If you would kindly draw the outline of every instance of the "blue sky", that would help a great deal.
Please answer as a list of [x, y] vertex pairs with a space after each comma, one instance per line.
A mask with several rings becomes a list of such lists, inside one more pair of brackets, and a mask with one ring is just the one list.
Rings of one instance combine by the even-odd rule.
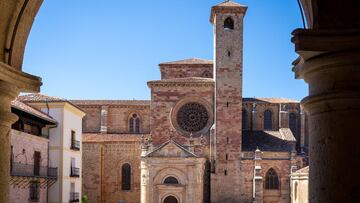
[[[222, 2], [218, 0], [139, 0], [134, 1], [116, 0], [45, 0], [37, 16], [27, 43], [23, 67], [24, 71], [44, 78], [41, 90], [44, 94], [72, 99], [149, 99], [151, 94], [145, 82], [152, 80], [156, 80], [160, 78], [158, 63], [194, 57], [209, 59], [213, 59], [213, 32], [209, 19], [211, 6]], [[247, 5], [248, 9], [245, 19], [244, 32], [244, 66], [243, 97], [285, 97], [299, 100], [307, 95], [307, 86], [303, 80], [294, 80], [294, 74], [291, 70], [291, 63], [297, 57], [293, 45], [290, 41], [292, 29], [302, 27], [301, 17], [296, 0], [287, 1], [273, 0], [243, 0], [238, 2]]]

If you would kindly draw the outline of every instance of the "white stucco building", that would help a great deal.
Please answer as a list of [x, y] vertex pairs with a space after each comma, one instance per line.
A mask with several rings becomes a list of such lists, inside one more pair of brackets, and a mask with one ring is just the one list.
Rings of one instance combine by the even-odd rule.
[[81, 138], [82, 132], [82, 119], [86, 114], [70, 102], [64, 99], [38, 94], [30, 94], [19, 97], [21, 101], [47, 114], [57, 121], [56, 127], [50, 128], [49, 135], [49, 166], [58, 168], [58, 179], [48, 191], [48, 202], [51, 203], [80, 202], [82, 196], [81, 191], [82, 181], [81, 177], [82, 163], [82, 148], [81, 144], [82, 142]]

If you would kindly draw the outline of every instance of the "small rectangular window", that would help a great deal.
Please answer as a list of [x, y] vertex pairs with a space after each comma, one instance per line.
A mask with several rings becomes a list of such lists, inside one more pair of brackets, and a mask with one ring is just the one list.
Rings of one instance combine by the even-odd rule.
[[40, 186], [39, 182], [32, 182], [30, 185], [29, 190], [30, 188], [29, 193], [31, 194], [29, 194], [31, 202], [32, 201], [39, 201], [40, 197]]

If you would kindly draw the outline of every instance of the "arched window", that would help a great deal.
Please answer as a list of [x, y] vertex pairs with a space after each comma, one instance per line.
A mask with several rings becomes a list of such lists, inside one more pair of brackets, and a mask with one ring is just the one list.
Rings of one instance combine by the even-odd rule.
[[268, 110], [267, 109], [264, 113], [264, 130], [272, 130], [272, 111]]
[[132, 133], [140, 133], [140, 119], [138, 115], [134, 113], [134, 115], [133, 113], [129, 120], [129, 131]]
[[271, 170], [270, 168], [266, 174], [265, 189], [270, 189], [274, 190], [275, 189], [279, 189], [279, 179], [277, 174], [275, 170], [271, 168]]
[[247, 129], [247, 112], [244, 108], [242, 111], [242, 129]]
[[224, 29], [228, 29], [233, 30], [234, 28], [234, 22], [232, 18], [230, 17], [229, 17], [225, 19], [224, 24]]
[[164, 181], [164, 184], [179, 184], [178, 180], [174, 177], [172, 176], [167, 177]]
[[176, 199], [174, 196], [169, 196], [165, 198], [163, 202], [164, 203], [178, 203], [177, 197]]
[[124, 190], [131, 190], [131, 168], [130, 164], [126, 163], [122, 165], [121, 178], [121, 189]]

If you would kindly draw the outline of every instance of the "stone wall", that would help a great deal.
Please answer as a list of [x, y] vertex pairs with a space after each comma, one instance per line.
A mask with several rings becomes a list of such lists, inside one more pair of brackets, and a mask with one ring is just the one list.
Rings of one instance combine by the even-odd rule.
[[160, 64], [161, 79], [186, 78], [184, 77], [196, 77], [213, 78], [213, 64], [195, 64], [189, 65], [189, 64], [169, 65], [164, 65]]
[[[153, 141], [155, 145], [163, 143], [169, 140], [171, 135], [179, 144], [187, 144], [189, 135], [187, 135], [178, 128], [175, 124], [176, 121], [175, 116], [177, 108], [188, 102], [197, 102], [202, 104], [208, 108], [209, 118], [210, 124], [213, 122], [213, 98], [214, 94], [213, 89], [213, 82], [211, 80], [204, 83], [196, 83], [198, 84], [184, 82], [159, 84], [150, 84], [152, 98], [150, 119], [151, 127], [151, 133], [153, 137]], [[209, 131], [211, 125], [203, 132], [209, 141]], [[195, 137], [201, 135], [192, 135]]]
[[129, 123], [128, 125], [129, 118], [132, 114], [136, 113], [140, 118], [140, 133], [149, 133], [150, 131], [150, 120], [149, 116], [150, 112], [150, 108], [146, 106], [120, 107], [115, 107], [117, 106], [111, 107], [110, 105], [108, 115], [108, 133], [129, 133]]
[[[260, 172], [262, 179], [263, 184], [262, 193], [262, 197], [263, 203], [270, 203], [274, 202], [281, 203], [290, 203], [290, 177], [289, 177], [291, 166], [290, 153], [284, 152], [262, 152], [263, 159], [256, 161], [257, 165], [261, 167]], [[241, 194], [241, 202], [252, 202], [253, 188], [254, 169], [255, 163], [252, 151], [250, 154], [248, 153], [246, 158], [241, 161], [241, 171], [244, 184], [242, 185]], [[279, 182], [280, 190], [269, 190], [265, 189], [265, 185], [266, 175], [267, 171], [272, 168], [275, 170], [279, 178]]]
[[86, 133], [96, 133], [100, 132], [107, 133], [122, 133], [126, 134], [130, 132], [129, 129], [129, 119], [132, 114], [136, 113], [140, 118], [140, 133], [150, 133], [150, 120], [149, 116], [150, 112], [150, 106], [147, 101], [142, 102], [143, 104], [137, 104], [137, 101], [118, 101], [122, 104], [112, 104], [113, 101], [100, 101], [102, 102], [87, 100], [78, 100], [73, 102], [83, 110], [86, 114], [83, 120], [83, 131]]
[[[88, 196], [90, 203], [120, 202], [119, 201], [124, 199], [126, 203], [140, 203], [140, 138], [138, 135], [126, 135], [120, 134], [114, 135], [107, 135], [99, 134], [93, 136], [92, 139], [87, 139], [86, 135], [84, 136], [83, 149], [83, 194]], [[131, 167], [131, 190], [125, 191], [121, 189], [121, 168], [124, 163], [129, 163]]]

